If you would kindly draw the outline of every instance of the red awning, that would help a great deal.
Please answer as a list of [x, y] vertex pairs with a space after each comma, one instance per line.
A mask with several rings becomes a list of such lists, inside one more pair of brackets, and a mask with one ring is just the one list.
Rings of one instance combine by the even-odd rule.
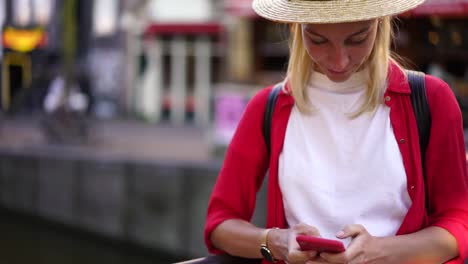
[[193, 35], [205, 34], [208, 35], [218, 35], [223, 32], [223, 27], [221, 24], [213, 22], [214, 23], [159, 23], [149, 24], [145, 30], [144, 35], [145, 37], [149, 37], [155, 35], [172, 35], [176, 34]]
[[258, 17], [252, 8], [252, 0], [225, 0], [225, 10], [230, 14], [235, 16], [244, 17]]
[[426, 2], [414, 9], [408, 12], [408, 15], [413, 16], [417, 16], [438, 15], [443, 16], [468, 17], [468, 0], [426, 0]]

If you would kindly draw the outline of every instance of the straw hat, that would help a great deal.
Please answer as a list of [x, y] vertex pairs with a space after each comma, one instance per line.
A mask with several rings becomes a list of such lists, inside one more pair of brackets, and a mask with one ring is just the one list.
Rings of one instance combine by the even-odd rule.
[[257, 14], [267, 19], [280, 22], [307, 23], [334, 23], [358, 21], [367, 20], [384, 16], [393, 15], [398, 14], [411, 9], [426, 1], [424, 0], [254, 0], [252, 6]]

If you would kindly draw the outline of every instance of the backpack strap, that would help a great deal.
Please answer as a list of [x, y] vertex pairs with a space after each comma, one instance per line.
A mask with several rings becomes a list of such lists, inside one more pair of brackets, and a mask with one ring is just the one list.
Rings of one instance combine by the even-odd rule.
[[281, 90], [283, 86], [283, 83], [277, 83], [270, 91], [268, 97], [264, 114], [263, 125], [263, 132], [264, 138], [268, 153], [270, 153], [271, 149], [271, 126], [274, 109], [278, 96], [278, 95]]
[[419, 140], [420, 145], [421, 161], [423, 169], [423, 173], [425, 174], [425, 155], [430, 136], [431, 120], [430, 110], [428, 104], [425, 86], [425, 74], [421, 72], [406, 70], [408, 80], [411, 90], [411, 100], [418, 128]]

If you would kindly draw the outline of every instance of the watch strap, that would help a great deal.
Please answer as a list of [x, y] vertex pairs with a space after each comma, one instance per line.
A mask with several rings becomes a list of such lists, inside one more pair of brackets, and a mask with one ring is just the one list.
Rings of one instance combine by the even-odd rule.
[[265, 230], [262, 235], [261, 243], [260, 247], [260, 251], [263, 257], [268, 261], [274, 263], [278, 261], [273, 255], [271, 251], [268, 246], [268, 236], [269, 232], [273, 229], [278, 229], [276, 228], [272, 228], [270, 229], [265, 229]]

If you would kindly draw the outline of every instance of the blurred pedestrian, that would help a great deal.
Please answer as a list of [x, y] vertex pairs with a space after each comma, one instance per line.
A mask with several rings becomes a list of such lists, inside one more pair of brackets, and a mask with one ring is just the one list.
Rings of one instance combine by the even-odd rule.
[[[262, 131], [262, 126], [267, 98], [272, 87], [264, 88], [249, 102], [228, 149], [223, 166], [209, 202], [205, 231], [205, 240], [210, 252], [252, 258], [291, 263], [425, 263], [462, 263], [468, 252], [468, 187], [462, 121], [460, 110], [451, 89], [444, 81], [429, 75], [424, 76], [432, 121], [426, 155], [421, 159], [418, 131], [410, 97], [411, 92], [405, 70], [391, 57], [392, 16], [416, 7], [425, 0], [331, 0], [327, 1], [295, 0], [253, 0], [254, 10], [261, 16], [274, 21], [289, 23], [291, 29], [290, 56], [286, 78], [274, 109], [271, 127], [271, 149], [269, 153]], [[301, 251], [295, 238], [300, 234], [344, 241], [347, 250], [341, 253]], [[268, 184], [267, 229], [249, 223], [255, 207], [256, 196], [268, 168], [269, 174]]]

